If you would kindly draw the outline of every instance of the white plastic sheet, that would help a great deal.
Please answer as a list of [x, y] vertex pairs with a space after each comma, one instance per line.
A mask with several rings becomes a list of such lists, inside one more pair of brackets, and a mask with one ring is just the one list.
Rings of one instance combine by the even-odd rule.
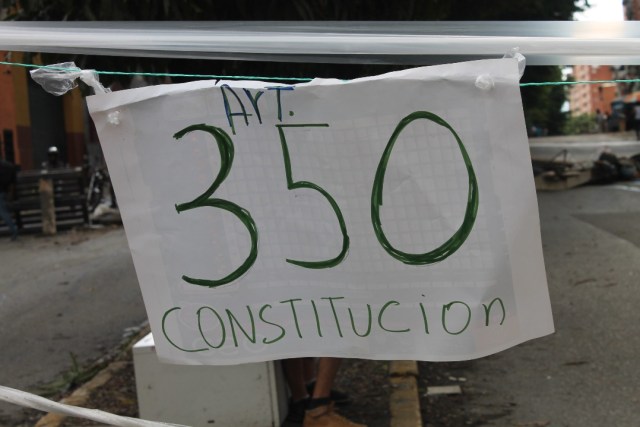
[[[192, 364], [232, 364], [298, 356], [335, 356], [380, 359], [457, 360], [478, 358], [554, 331], [541, 249], [537, 206], [518, 83], [518, 59], [500, 59], [414, 69], [350, 81], [319, 80], [290, 87], [259, 82], [198, 82], [141, 88], [90, 97], [88, 102], [107, 160], [159, 354], [164, 361]], [[479, 75], [493, 84], [477, 86]]]

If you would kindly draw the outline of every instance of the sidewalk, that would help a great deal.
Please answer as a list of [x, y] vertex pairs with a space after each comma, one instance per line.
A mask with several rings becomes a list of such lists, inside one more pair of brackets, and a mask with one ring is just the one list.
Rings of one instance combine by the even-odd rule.
[[636, 141], [637, 139], [634, 131], [627, 131], [623, 132], [596, 133], [591, 134], [569, 135], [538, 137], [529, 137], [529, 143], [562, 143], [585, 142], [599, 143], [603, 142], [620, 141]]
[[565, 159], [572, 162], [592, 162], [598, 159], [601, 153], [606, 150], [620, 157], [630, 157], [640, 153], [640, 141], [636, 140], [635, 132], [626, 132], [622, 133], [606, 133], [562, 136], [529, 138], [529, 147], [532, 158], [540, 160], [551, 160], [552, 158]]
[[[119, 343], [126, 328], [144, 322], [146, 315], [129, 250], [121, 227], [98, 230], [82, 229], [62, 232], [53, 238], [31, 235], [20, 236], [16, 242], [10, 242], [8, 238], [0, 238], [0, 342], [2, 346], [0, 353], [0, 384], [25, 391], [41, 391], [42, 385], [57, 380], [57, 388], [65, 388], [69, 382], [62, 378], [63, 373], [69, 375], [73, 373], [75, 364], [85, 366], [97, 360]], [[33, 426], [33, 422], [24, 419], [21, 408], [0, 401], [0, 425], [4, 427]]]

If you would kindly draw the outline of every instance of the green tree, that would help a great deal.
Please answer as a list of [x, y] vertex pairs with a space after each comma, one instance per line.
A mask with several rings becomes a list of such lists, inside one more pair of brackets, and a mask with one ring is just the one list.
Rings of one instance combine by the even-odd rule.
[[[525, 115], [525, 120], [529, 130], [533, 126], [544, 129], [550, 135], [564, 134], [564, 126], [566, 119], [566, 114], [561, 111], [562, 106], [566, 100], [566, 92], [563, 86], [551, 85], [553, 86], [541, 86], [525, 87], [521, 88]], [[526, 82], [561, 81], [562, 75], [560, 67], [528, 67], [521, 81]]]
[[45, 20], [192, 20], [200, 21], [217, 20], [446, 20], [567, 20], [589, 3], [585, 0], [429, 0], [423, 1], [407, 0], [394, 2], [375, 0], [355, 0], [347, 2], [335, 0], [265, 0], [258, 2], [243, 0], [231, 2], [217, 2], [213, 0], [177, 0], [2, 0], [3, 7], [19, 5], [12, 19]]
[[598, 127], [595, 116], [586, 114], [582, 114], [574, 117], [569, 117], [566, 122], [563, 131], [563, 133], [570, 135], [583, 134], [593, 133], [597, 131]]

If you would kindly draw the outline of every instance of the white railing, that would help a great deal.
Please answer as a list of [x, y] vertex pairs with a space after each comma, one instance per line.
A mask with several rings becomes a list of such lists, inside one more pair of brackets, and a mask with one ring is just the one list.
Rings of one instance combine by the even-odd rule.
[[569, 21], [431, 22], [377, 22], [373, 21], [319, 22], [308, 21], [292, 22], [214, 22], [109, 22], [105, 21], [79, 22], [0, 22], [0, 50], [100, 55], [249, 60], [338, 63], [430, 64], [501, 56], [511, 48], [518, 47], [530, 65], [562, 65], [585, 64], [608, 65], [640, 65], [640, 21], [602, 22]]

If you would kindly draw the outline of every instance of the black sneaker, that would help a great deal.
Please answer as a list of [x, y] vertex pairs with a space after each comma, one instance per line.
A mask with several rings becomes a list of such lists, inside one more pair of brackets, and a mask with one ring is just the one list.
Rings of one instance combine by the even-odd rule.
[[283, 426], [295, 426], [302, 425], [308, 405], [309, 400], [308, 398], [297, 402], [289, 401], [289, 405], [288, 412], [287, 416], [284, 421]]
[[[351, 403], [351, 397], [346, 393], [342, 391], [334, 389], [331, 389], [329, 398], [338, 406], [343, 406], [347, 405]], [[307, 384], [307, 390], [310, 395], [313, 395], [313, 391], [315, 386], [315, 381], [310, 382], [312, 383]]]

